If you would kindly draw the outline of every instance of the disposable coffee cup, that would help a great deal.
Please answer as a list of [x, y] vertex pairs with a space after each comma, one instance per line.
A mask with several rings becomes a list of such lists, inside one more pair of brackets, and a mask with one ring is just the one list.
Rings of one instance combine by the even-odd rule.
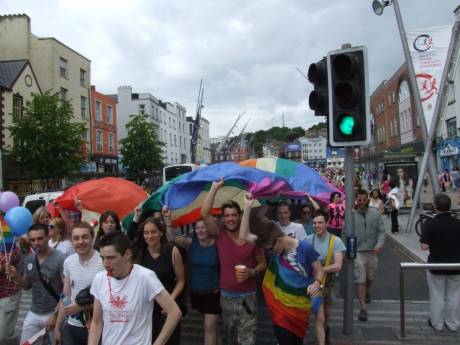
[[238, 277], [238, 273], [242, 273], [246, 271], [247, 269], [248, 268], [244, 265], [235, 265], [235, 272], [237, 281], [240, 282], [240, 279]]

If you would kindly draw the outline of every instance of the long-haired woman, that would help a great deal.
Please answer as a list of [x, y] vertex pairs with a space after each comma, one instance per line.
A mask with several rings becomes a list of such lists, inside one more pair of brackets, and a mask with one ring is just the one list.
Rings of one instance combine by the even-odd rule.
[[[180, 307], [183, 306], [183, 292], [185, 285], [185, 281], [184, 264], [179, 249], [168, 242], [165, 225], [159, 218], [149, 217], [140, 225], [132, 244], [133, 258], [134, 262], [155, 272], [157, 276], [165, 288], [177, 302]], [[162, 328], [165, 321], [165, 316], [160, 306], [155, 302], [153, 317], [153, 325], [152, 329], [153, 335], [153, 341], [157, 338]], [[167, 343], [169, 345], [175, 345], [180, 344], [180, 323], [179, 323]]]
[[58, 250], [67, 256], [68, 256], [74, 253], [74, 250], [71, 242], [68, 238], [66, 229], [66, 225], [63, 219], [58, 217], [54, 217], [48, 224], [49, 234], [49, 246], [54, 249]]
[[100, 215], [99, 222], [99, 230], [97, 233], [94, 244], [94, 248], [99, 251], [99, 244], [101, 237], [111, 231], [122, 231], [121, 226], [120, 220], [117, 214], [114, 211], [108, 210]]

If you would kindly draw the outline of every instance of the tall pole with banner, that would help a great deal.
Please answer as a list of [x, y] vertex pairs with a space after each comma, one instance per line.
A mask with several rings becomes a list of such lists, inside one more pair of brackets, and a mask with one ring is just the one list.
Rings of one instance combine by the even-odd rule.
[[[456, 16], [456, 20], [452, 31], [451, 38], [440, 83], [438, 92], [439, 96], [437, 97], [435, 105], [429, 133], [428, 134], [427, 142], [432, 142], [436, 134], [442, 111], [442, 105], [445, 104], [446, 90], [447, 79], [451, 64], [456, 55], [454, 49], [456, 46], [458, 40], [460, 27], [460, 18]], [[420, 169], [420, 171], [416, 186], [414, 197], [415, 203], [419, 200], [421, 192], [423, 177], [427, 167], [429, 156], [431, 152], [431, 145], [426, 145]], [[414, 206], [411, 209], [410, 215], [405, 232], [411, 232], [415, 218], [416, 210]], [[434, 183], [438, 186], [437, 181], [431, 183]], [[430, 36], [422, 33], [421, 35]]]

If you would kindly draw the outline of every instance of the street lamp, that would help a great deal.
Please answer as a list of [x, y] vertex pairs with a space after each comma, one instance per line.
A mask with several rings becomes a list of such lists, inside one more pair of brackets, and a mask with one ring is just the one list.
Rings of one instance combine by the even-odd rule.
[[383, 14], [384, 8], [392, 4], [392, 0], [374, 0], [372, 4], [372, 7], [375, 14], [379, 16]]

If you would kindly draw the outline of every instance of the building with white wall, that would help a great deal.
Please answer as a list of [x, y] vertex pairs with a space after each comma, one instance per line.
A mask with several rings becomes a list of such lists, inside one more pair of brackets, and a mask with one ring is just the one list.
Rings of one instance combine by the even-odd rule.
[[129, 121], [131, 115], [140, 114], [147, 114], [149, 119], [158, 126], [158, 138], [165, 144], [163, 154], [163, 161], [165, 165], [169, 165], [189, 162], [190, 158], [190, 137], [188, 133], [186, 122], [186, 111], [185, 107], [178, 103], [164, 102], [149, 93], [132, 93], [132, 86], [119, 86], [117, 94], [111, 96], [116, 98], [118, 103], [117, 110], [117, 119], [118, 139], [121, 140], [127, 136], [126, 125]]
[[302, 137], [298, 139], [301, 145], [302, 155], [302, 160], [306, 162], [317, 160], [325, 160], [326, 158], [327, 141], [326, 137], [321, 136], [317, 137]]

